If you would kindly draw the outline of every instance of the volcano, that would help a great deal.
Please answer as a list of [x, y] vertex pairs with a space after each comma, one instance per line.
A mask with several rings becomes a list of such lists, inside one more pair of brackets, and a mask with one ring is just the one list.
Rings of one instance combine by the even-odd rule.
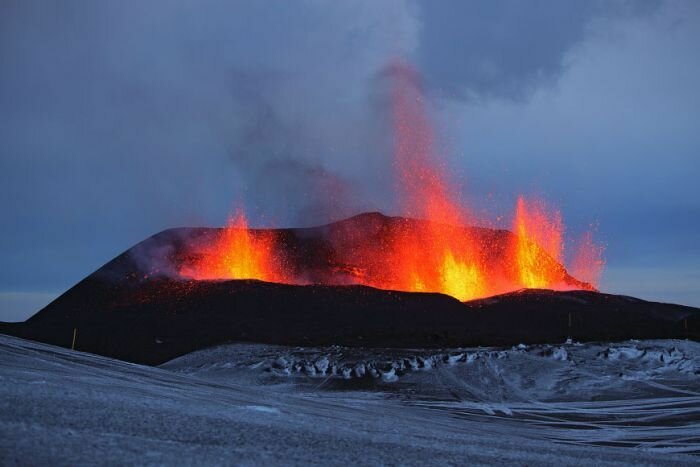
[[[594, 287], [569, 275], [561, 264], [543, 254], [549, 268], [560, 272], [559, 290], [523, 289], [463, 302], [448, 294], [391, 290], [363, 285], [363, 277], [374, 275], [381, 264], [367, 261], [363, 252], [386, 248], [386, 240], [397, 233], [427, 229], [426, 221], [369, 213], [320, 227], [245, 231], [253, 238], [275, 238], [281, 248], [286, 275], [295, 277], [297, 282], [192, 278], [187, 274], [201, 259], [202, 245], [210, 245], [225, 234], [226, 229], [204, 228], [180, 228], [163, 231], [141, 242], [98, 269], [24, 323], [0, 323], [0, 332], [138, 363], [158, 364], [194, 350], [231, 341], [244, 341], [291, 345], [340, 345], [362, 347], [425, 347], [508, 346], [523, 343], [561, 342], [569, 338], [581, 341], [663, 338], [700, 338], [700, 310], [689, 307], [649, 302], [628, 297], [599, 293]], [[506, 230], [449, 227], [462, 229], [496, 256], [517, 241], [517, 236]], [[491, 257], [490, 276], [507, 267]]]
[[[515, 235], [509, 231], [475, 227], [464, 227], [402, 217], [390, 217], [377, 213], [365, 213], [342, 221], [319, 227], [302, 229], [249, 229], [241, 216], [224, 229], [179, 229], [167, 231], [136, 247], [130, 257], [140, 253], [147, 270], [128, 263], [108, 268], [111, 273], [161, 274], [199, 280], [252, 278], [270, 282], [336, 285], [358, 284], [393, 290], [443, 292], [463, 301], [512, 291], [535, 284], [558, 290], [581, 289], [595, 291], [594, 286], [571, 276], [562, 265], [537, 243], [530, 243], [532, 262], [522, 268], [514, 250], [519, 249], [521, 235]], [[473, 271], [482, 283], [474, 283], [464, 262], [466, 255], [479, 267]]]

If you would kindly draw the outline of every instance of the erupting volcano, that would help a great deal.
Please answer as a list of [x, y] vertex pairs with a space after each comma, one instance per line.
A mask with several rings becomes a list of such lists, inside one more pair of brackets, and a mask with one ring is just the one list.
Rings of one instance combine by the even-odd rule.
[[473, 216], [449, 179], [435, 147], [435, 136], [420, 88], [419, 76], [408, 63], [397, 61], [390, 68], [392, 120], [397, 195], [403, 212], [421, 222], [402, 222], [384, 229], [370, 240], [367, 226], [354, 223], [327, 233], [333, 251], [324, 253], [329, 267], [324, 271], [310, 271], [295, 261], [289, 245], [276, 232], [249, 230], [242, 212], [214, 237], [191, 243], [189, 255], [176, 268], [182, 278], [202, 280], [227, 279], [249, 279], [296, 284], [362, 284], [384, 289], [419, 292], [441, 292], [465, 301], [526, 288], [544, 288], [560, 290], [583, 289], [595, 291], [603, 264], [602, 247], [593, 242], [591, 233], [587, 233], [574, 256], [575, 270], [585, 274], [578, 280], [570, 277], [563, 265], [564, 229], [560, 212], [547, 209], [545, 202], [518, 197], [512, 225], [514, 236], [503, 237], [472, 226], [485, 223]]
[[[561, 342], [571, 337], [583, 341], [664, 338], [698, 338], [699, 311], [688, 307], [655, 303], [597, 292], [603, 248], [595, 243], [590, 231], [575, 243], [567, 242], [561, 213], [540, 199], [520, 196], [502, 228], [493, 228], [497, 223], [475, 216], [451, 180], [439, 154], [417, 76], [407, 64], [398, 62], [390, 68], [394, 168], [397, 198], [405, 218], [368, 213], [313, 228], [251, 229], [242, 209], [222, 228], [173, 228], [150, 237], [101, 267], [24, 323], [0, 323], [0, 332], [71, 347], [77, 334], [81, 350], [154, 365], [203, 347], [234, 341], [245, 341], [297, 346], [330, 345], [397, 347], [513, 346], [520, 343]], [[571, 261], [569, 271], [563, 264], [567, 256]]]

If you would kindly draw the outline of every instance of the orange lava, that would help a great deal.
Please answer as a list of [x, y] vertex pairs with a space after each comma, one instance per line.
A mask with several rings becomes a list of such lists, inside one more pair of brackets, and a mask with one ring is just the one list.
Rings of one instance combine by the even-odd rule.
[[548, 213], [543, 203], [539, 202], [528, 204], [523, 197], [518, 197], [513, 231], [515, 236], [512, 253], [517, 270], [517, 281], [524, 288], [556, 288], [565, 282], [566, 270], [561, 266], [563, 249], [562, 244], [562, 237], [563, 227], [560, 212]]
[[[328, 284], [353, 283], [395, 290], [421, 292], [441, 292], [465, 301], [526, 288], [577, 289], [595, 290], [604, 264], [602, 257], [603, 249], [595, 244], [589, 232], [580, 243], [574, 261], [575, 278], [569, 275], [563, 265], [564, 230], [560, 212], [549, 210], [543, 202], [518, 197], [511, 234], [468, 227], [477, 223], [449, 179], [435, 147], [435, 136], [424, 104], [419, 78], [411, 66], [403, 62], [396, 62], [390, 67], [392, 114], [394, 141], [394, 165], [397, 177], [397, 191], [403, 213], [422, 221], [409, 221], [383, 229], [377, 241], [366, 241], [366, 226], [354, 230], [350, 228], [336, 232], [327, 239], [335, 248], [334, 256], [328, 260], [328, 274], [313, 280]], [[249, 230], [244, 215], [240, 214], [221, 233], [218, 238], [197, 250], [195, 260], [180, 269], [181, 276], [196, 279], [256, 279], [275, 282], [308, 283], [308, 277], [293, 267], [285, 267], [285, 248], [272, 231]]]
[[399, 193], [403, 210], [411, 216], [429, 221], [422, 229], [417, 229], [412, 232], [398, 232], [391, 241], [392, 247], [385, 253], [385, 267], [395, 269], [395, 274], [387, 280], [380, 277], [369, 281], [375, 285], [398, 290], [440, 292], [465, 300], [481, 297], [489, 294], [479, 249], [468, 230], [453, 228], [469, 224], [468, 214], [457, 200], [454, 187], [449, 184], [434, 148], [434, 136], [423, 101], [423, 97], [416, 85], [420, 79], [410, 66], [402, 62], [395, 62], [392, 67], [392, 92], [393, 122], [395, 139], [394, 163], [399, 180]]
[[288, 282], [280, 256], [275, 235], [269, 231], [260, 231], [250, 230], [245, 215], [240, 211], [220, 232], [215, 240], [202, 246], [197, 252], [195, 259], [181, 268], [180, 272], [181, 276], [198, 280], [231, 279], [256, 279], [271, 282]]

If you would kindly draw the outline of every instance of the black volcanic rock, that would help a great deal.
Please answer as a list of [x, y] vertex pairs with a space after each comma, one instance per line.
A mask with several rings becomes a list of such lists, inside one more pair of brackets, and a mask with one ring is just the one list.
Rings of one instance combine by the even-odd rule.
[[[77, 328], [76, 349], [140, 363], [158, 364], [200, 348], [232, 341], [245, 341], [294, 345], [332, 345], [391, 347], [506, 346], [521, 343], [562, 342], [568, 337], [581, 341], [662, 338], [700, 338], [700, 309], [652, 302], [588, 291], [555, 292], [546, 290], [525, 290], [464, 303], [443, 294], [398, 292], [353, 285], [288, 285], [248, 280], [196, 281], [177, 279], [168, 275], [167, 267], [187, 252], [189, 242], [211, 234], [216, 229], [173, 229], [156, 235], [114, 259], [79, 283], [24, 323], [0, 323], [0, 332], [67, 347], [71, 347], [73, 332]], [[372, 214], [318, 228], [280, 230], [289, 251], [307, 271], [324, 268], [335, 254], [326, 239], [330, 230], [347, 228], [349, 223], [361, 223], [378, 242], [381, 230], [404, 220]], [[480, 235], [508, 240], [509, 232], [483, 229]], [[160, 260], [162, 268], [154, 275], [153, 270]]]

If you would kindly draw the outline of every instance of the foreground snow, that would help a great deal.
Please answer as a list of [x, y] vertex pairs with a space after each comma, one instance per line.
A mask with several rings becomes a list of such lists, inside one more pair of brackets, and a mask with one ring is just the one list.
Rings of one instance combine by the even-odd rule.
[[700, 447], [700, 345], [681, 341], [632, 342], [621, 345], [574, 345], [514, 348], [509, 350], [465, 349], [437, 352], [384, 350], [302, 349], [255, 345], [231, 345], [193, 353], [154, 369], [0, 335], [0, 462], [5, 465], [48, 464], [375, 464], [674, 464], [697, 464]]

